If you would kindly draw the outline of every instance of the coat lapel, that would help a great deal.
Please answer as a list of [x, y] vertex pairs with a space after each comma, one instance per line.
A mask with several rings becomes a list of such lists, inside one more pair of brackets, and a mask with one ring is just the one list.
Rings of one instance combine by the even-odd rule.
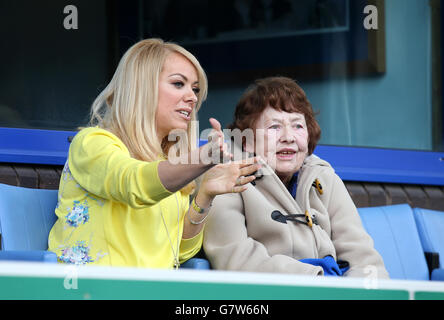
[[279, 178], [274, 172], [268, 165], [262, 163], [262, 167], [261, 169], [263, 174], [262, 178], [256, 180], [256, 187], [269, 199], [273, 199], [277, 203], [284, 209], [286, 210], [285, 214], [304, 214], [300, 207]]

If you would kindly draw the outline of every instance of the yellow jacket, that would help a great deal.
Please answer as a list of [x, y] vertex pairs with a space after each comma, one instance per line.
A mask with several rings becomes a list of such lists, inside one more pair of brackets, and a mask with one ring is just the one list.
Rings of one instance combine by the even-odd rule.
[[129, 151], [119, 138], [105, 130], [97, 128], [85, 128], [76, 135], [71, 144], [68, 157], [60, 181], [57, 206], [55, 210], [58, 219], [50, 232], [48, 242], [49, 250], [56, 253], [60, 262], [79, 264], [92, 264], [157, 268], [172, 268], [174, 264], [173, 246], [175, 253], [179, 242], [179, 260], [184, 263], [201, 249], [203, 232], [190, 239], [182, 239], [182, 235], [184, 218], [189, 206], [189, 196], [180, 192], [172, 193], [163, 186], [158, 175], [158, 165], [161, 160], [150, 162], [140, 161], [130, 157]]

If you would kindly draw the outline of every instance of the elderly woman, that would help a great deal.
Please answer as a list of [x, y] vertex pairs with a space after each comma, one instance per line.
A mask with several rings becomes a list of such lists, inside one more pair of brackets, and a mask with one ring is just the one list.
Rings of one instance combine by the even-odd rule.
[[244, 192], [221, 195], [215, 199], [208, 218], [204, 236], [204, 250], [214, 269], [288, 273], [306, 275], [339, 275], [359, 277], [389, 278], [382, 259], [374, 248], [372, 239], [364, 230], [356, 208], [342, 181], [327, 162], [312, 154], [320, 137], [320, 128], [314, 116], [312, 108], [303, 90], [291, 78], [273, 77], [259, 80], [244, 93], [237, 105], [231, 129], [255, 129], [254, 140], [241, 143], [243, 151], [261, 156], [266, 162], [261, 169], [262, 176], [249, 185]]

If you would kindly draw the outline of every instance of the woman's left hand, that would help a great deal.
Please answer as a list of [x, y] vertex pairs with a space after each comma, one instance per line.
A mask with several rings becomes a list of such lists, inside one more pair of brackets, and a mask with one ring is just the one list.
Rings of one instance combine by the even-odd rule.
[[204, 174], [202, 184], [199, 193], [202, 192], [207, 196], [213, 198], [218, 194], [231, 193], [239, 193], [245, 191], [247, 188], [247, 184], [251, 182], [257, 178], [252, 174], [257, 171], [261, 166], [258, 162], [258, 158], [249, 158], [249, 159], [221, 164], [215, 166], [209, 170]]

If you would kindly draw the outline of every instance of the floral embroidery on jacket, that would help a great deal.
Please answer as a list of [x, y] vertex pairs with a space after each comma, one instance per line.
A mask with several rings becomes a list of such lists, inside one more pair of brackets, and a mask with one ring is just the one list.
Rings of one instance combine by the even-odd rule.
[[[104, 201], [94, 197], [84, 188], [78, 183], [76, 181], [76, 185], [75, 186], [84, 192], [85, 192], [85, 197], [89, 198], [94, 201], [96, 201], [99, 206], [103, 206], [104, 205]], [[74, 181], [76, 180], [74, 179], [73, 179]]]
[[85, 200], [82, 205], [79, 201], [75, 200], [74, 202], [73, 200], [73, 205], [72, 209], [68, 207], [68, 214], [64, 217], [67, 219], [66, 222], [69, 226], [76, 227], [87, 222], [89, 219], [89, 209], [88, 204], [86, 200]]
[[89, 255], [90, 247], [85, 244], [85, 241], [77, 241], [75, 246], [66, 248], [67, 249], [62, 250], [62, 254], [59, 258], [59, 260], [63, 262], [68, 263], [79, 265], [94, 262], [94, 259]]

